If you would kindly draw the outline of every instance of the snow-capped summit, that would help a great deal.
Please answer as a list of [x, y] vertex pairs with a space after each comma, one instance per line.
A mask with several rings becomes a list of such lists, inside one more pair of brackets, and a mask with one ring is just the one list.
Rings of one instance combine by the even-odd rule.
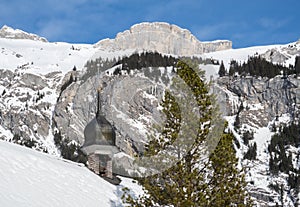
[[117, 50], [121, 50], [132, 49], [139, 50], [156, 51], [162, 53], [184, 56], [198, 54], [202, 54], [206, 52], [212, 52], [221, 50], [232, 49], [232, 42], [227, 40], [222, 41], [208, 42], [202, 42], [197, 39], [189, 30], [181, 28], [179, 26], [163, 22], [144, 22], [132, 26], [130, 29], [123, 32], [118, 33], [114, 39], [105, 39], [100, 41], [96, 43], [95, 47], [99, 47], [103, 49]]
[[14, 29], [6, 25], [4, 25], [0, 30], [0, 38], [13, 39], [24, 39], [35, 40], [44, 42], [48, 42], [46, 38], [38, 36], [38, 35], [30, 33], [28, 33], [18, 29]]

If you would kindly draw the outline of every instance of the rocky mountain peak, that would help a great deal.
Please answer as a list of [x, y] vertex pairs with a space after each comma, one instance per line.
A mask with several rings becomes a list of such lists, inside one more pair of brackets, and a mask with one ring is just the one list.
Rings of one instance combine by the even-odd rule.
[[47, 39], [46, 39], [35, 34], [29, 33], [23, 31], [18, 29], [14, 29], [6, 25], [4, 25], [0, 30], [0, 38], [13, 39], [26, 39], [40, 41], [44, 42], [48, 42]]
[[202, 54], [206, 52], [210, 52], [228, 49], [232, 49], [232, 45], [231, 41], [223, 40], [225, 41], [203, 42], [199, 41], [189, 30], [181, 28], [178, 26], [167, 23], [161, 22], [155, 22], [151, 23], [147, 22], [143, 22], [132, 26], [130, 29], [123, 32], [118, 33], [114, 39], [105, 39], [100, 41], [96, 43], [95, 47], [99, 47], [104, 49], [117, 50], [123, 50], [130, 49], [139, 50], [156, 51], [162, 53], [172, 54], [176, 55], [183, 56], [198, 54]]

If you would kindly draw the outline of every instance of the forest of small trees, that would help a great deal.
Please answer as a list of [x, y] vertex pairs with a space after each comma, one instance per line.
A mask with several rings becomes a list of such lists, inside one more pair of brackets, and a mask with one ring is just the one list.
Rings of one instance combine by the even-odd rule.
[[[269, 163], [269, 167], [270, 171], [273, 175], [277, 175], [281, 172], [288, 174], [287, 182], [291, 190], [293, 190], [296, 196], [299, 192], [300, 184], [300, 169], [294, 168], [293, 164], [293, 160], [296, 160], [298, 164], [300, 159], [300, 154], [293, 158], [292, 153], [288, 151], [288, 147], [291, 146], [299, 149], [300, 143], [300, 125], [292, 123], [288, 126], [284, 126], [279, 128], [279, 132], [273, 135], [270, 143], [268, 147], [268, 150], [270, 154]], [[281, 188], [276, 188], [279, 189]]]
[[[235, 59], [230, 62], [230, 66], [228, 74], [229, 76], [233, 76], [237, 74], [241, 76], [246, 76], [248, 75], [258, 77], [265, 77], [272, 78], [278, 75], [282, 75], [285, 76], [293, 74], [295, 74], [299, 75], [300, 73], [300, 56], [297, 56], [295, 60], [295, 66], [291, 65], [289, 65], [289, 67], [279, 64], [274, 64], [259, 56], [252, 56], [254, 57], [249, 57], [249, 58], [246, 62], [242, 63], [237, 62]], [[220, 78], [228, 73], [224, 70], [224, 67], [221, 63], [219, 71]]]
[[121, 68], [117, 69], [114, 73], [114, 75], [121, 74], [121, 70], [124, 70], [129, 71], [133, 69], [137, 69], [139, 70], [143, 68], [150, 67], [162, 67], [175, 66], [177, 62], [177, 61], [176, 57], [163, 55], [157, 52], [144, 52], [140, 54], [136, 53], [135, 53], [128, 57], [124, 57], [114, 65], [118, 65], [122, 64]]

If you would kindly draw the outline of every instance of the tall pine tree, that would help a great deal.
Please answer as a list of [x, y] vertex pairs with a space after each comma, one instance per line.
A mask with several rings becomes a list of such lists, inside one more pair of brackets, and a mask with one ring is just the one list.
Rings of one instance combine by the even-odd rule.
[[[195, 206], [225, 206], [222, 204], [227, 204], [241, 206], [246, 206], [245, 184], [243, 178], [239, 179], [240, 174], [236, 167], [237, 162], [232, 145], [232, 135], [223, 135], [214, 153], [209, 158], [205, 151], [205, 142], [208, 137], [211, 130], [215, 129], [212, 122], [214, 114], [213, 97], [209, 94], [207, 85], [191, 67], [184, 62], [178, 61], [176, 73], [184, 82], [192, 93], [192, 98], [196, 103], [197, 111], [193, 108], [187, 112], [179, 106], [178, 100], [167, 91], [162, 103], [163, 111], [166, 115], [167, 120], [160, 137], [151, 137], [151, 139], [146, 147], [145, 156], [152, 156], [157, 154], [171, 145], [175, 150], [174, 157], [166, 157], [160, 160], [157, 160], [157, 164], [166, 163], [175, 159], [176, 161], [171, 167], [164, 170], [160, 173], [150, 175], [137, 179], [139, 184], [142, 185], [145, 193], [136, 199], [134, 199], [127, 193], [125, 193], [123, 199], [132, 206], [140, 207], [157, 206], [174, 206], [178, 207]], [[220, 201], [222, 194], [226, 195], [224, 202]], [[191, 118], [187, 124], [184, 118], [186, 116]], [[182, 140], [180, 132], [185, 135]], [[213, 140], [217, 137], [209, 137]], [[214, 136], [219, 136], [217, 132]], [[222, 186], [218, 179], [222, 181]], [[172, 156], [172, 153], [167, 154]], [[187, 103], [186, 107], [189, 107]]]
[[237, 167], [238, 163], [238, 159], [236, 158], [233, 143], [234, 137], [232, 133], [228, 134], [224, 133], [219, 142], [216, 148], [210, 156], [211, 165], [208, 167], [212, 173], [210, 179], [209, 177], [211, 190], [210, 190], [208, 198], [208, 206], [222, 207], [223, 206], [251, 206], [251, 201], [245, 190], [246, 184], [243, 174], [239, 171]]

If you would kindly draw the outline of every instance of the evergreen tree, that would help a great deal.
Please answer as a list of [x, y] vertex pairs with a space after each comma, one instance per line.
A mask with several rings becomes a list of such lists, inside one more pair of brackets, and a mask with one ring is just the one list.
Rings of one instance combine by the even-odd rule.
[[257, 145], [255, 141], [254, 144], [250, 145], [248, 150], [244, 156], [244, 159], [253, 160], [255, 160], [257, 155]]
[[226, 72], [223, 61], [222, 61], [220, 66], [219, 71], [218, 73], [220, 77], [222, 77], [226, 75]]
[[298, 76], [300, 73], [300, 56], [296, 56], [295, 61], [295, 71]]
[[[215, 109], [212, 103], [213, 97], [209, 95], [207, 86], [193, 69], [183, 62], [179, 61], [177, 65], [177, 75], [182, 79], [192, 92], [193, 98], [197, 104], [197, 110], [200, 116], [195, 116], [195, 110], [191, 110], [189, 114], [184, 115], [190, 117], [194, 120], [186, 124], [184, 123], [181, 110], [176, 99], [167, 90], [162, 104], [167, 120], [161, 137], [151, 137], [151, 139], [146, 147], [145, 156], [151, 156], [156, 155], [162, 150], [172, 145], [175, 150], [174, 157], [166, 157], [162, 160], [158, 160], [153, 165], [171, 162], [175, 157], [176, 163], [160, 173], [137, 179], [139, 184], [142, 185], [146, 194], [134, 199], [125, 192], [123, 199], [132, 206], [140, 207], [155, 206], [176, 206], [180, 207], [193, 206], [225, 206], [221, 204], [236, 204], [243, 207], [246, 199], [244, 188], [245, 184], [242, 175], [239, 179], [240, 174], [236, 168], [237, 163], [232, 146], [232, 135], [224, 135], [215, 152], [211, 157], [211, 168], [206, 168], [210, 162], [207, 158], [203, 162], [204, 153], [203, 149], [207, 138], [212, 127], [213, 111]], [[179, 136], [181, 131], [190, 133], [183, 139]], [[187, 147], [190, 143], [189, 137], [194, 137], [192, 147]], [[223, 200], [222, 194], [226, 195], [225, 203], [218, 200]], [[223, 186], [217, 180], [222, 178]], [[214, 172], [212, 178], [208, 175]], [[189, 127], [195, 130], [188, 130]], [[209, 174], [206, 170], [210, 170]]]
[[234, 138], [233, 134], [226, 134], [224, 133], [218, 144], [216, 148], [213, 152], [210, 157], [211, 163], [210, 167], [213, 172], [210, 179], [210, 185], [211, 190], [209, 191], [208, 206], [220, 207], [227, 206], [251, 206], [251, 201], [248, 196], [245, 189], [246, 183], [244, 177], [241, 173], [237, 168], [238, 163], [238, 159], [236, 158], [235, 151], [233, 146], [233, 142]]

